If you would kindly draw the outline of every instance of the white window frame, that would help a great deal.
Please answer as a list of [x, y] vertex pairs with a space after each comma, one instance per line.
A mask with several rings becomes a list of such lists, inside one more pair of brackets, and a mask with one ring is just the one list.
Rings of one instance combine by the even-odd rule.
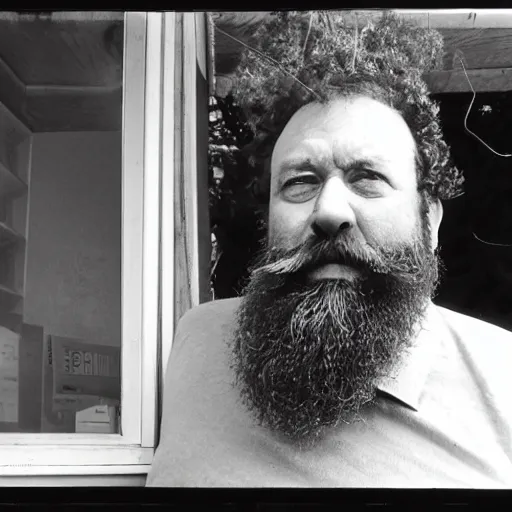
[[[164, 66], [167, 80], [165, 91], [171, 91], [174, 84], [174, 31], [163, 32], [164, 18], [169, 20], [168, 27], [173, 26], [173, 13], [156, 13], [126, 12], [125, 20], [123, 112], [122, 255], [122, 303], [121, 434], [36, 434], [0, 433], [0, 482], [2, 477], [68, 475], [122, 475], [147, 473], [153, 457], [158, 425], [157, 417], [160, 340], [159, 310], [160, 306], [160, 248], [161, 188], [162, 163], [172, 177], [173, 164], [172, 151], [161, 153], [163, 133], [169, 141], [174, 139], [172, 103], [162, 124], [162, 101]], [[166, 228], [173, 230], [172, 210], [166, 209]], [[172, 248], [167, 245], [165, 254], [172, 257]]]
[[[182, 132], [176, 118], [177, 110], [174, 103], [180, 99], [180, 92], [175, 80], [176, 76], [175, 69], [181, 57], [181, 48], [176, 41], [176, 13], [168, 12], [163, 15], [164, 30], [163, 45], [164, 51], [163, 56], [162, 117], [162, 133], [161, 162], [162, 166], [161, 183], [161, 298], [160, 306], [163, 313], [161, 317], [161, 335], [159, 381], [160, 398], [163, 399], [166, 366], [170, 353], [174, 336], [175, 297], [174, 256], [175, 231], [174, 227], [175, 205], [175, 170], [179, 156], [175, 150], [175, 145], [181, 141]], [[160, 421], [161, 411], [161, 406], [158, 411], [158, 421]]]

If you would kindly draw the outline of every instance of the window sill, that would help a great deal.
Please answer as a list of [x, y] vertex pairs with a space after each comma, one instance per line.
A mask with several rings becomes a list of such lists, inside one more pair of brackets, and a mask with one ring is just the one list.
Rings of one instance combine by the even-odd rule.
[[145, 486], [149, 465], [139, 466], [43, 466], [20, 469], [17, 473], [12, 472], [10, 476], [4, 475], [0, 476], [0, 487], [37, 487], [84, 486], [88, 487], [113, 486], [121, 486], [140, 487]]
[[40, 445], [8, 446], [0, 446], [0, 477], [6, 476], [29, 475], [59, 475], [66, 474], [70, 475], [87, 474], [117, 474], [121, 471], [128, 474], [140, 473], [143, 469], [149, 467], [153, 459], [154, 449], [137, 446], [126, 446]]

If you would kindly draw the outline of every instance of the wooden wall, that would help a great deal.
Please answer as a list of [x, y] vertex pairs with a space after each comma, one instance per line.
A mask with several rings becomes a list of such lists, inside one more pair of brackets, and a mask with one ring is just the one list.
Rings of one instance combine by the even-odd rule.
[[210, 256], [211, 246], [208, 204], [208, 64], [207, 58], [208, 49], [205, 13], [176, 13], [175, 92], [175, 207], [174, 211], [175, 225], [175, 253], [174, 257], [175, 269], [175, 325], [186, 311], [194, 306], [211, 299], [209, 279]]

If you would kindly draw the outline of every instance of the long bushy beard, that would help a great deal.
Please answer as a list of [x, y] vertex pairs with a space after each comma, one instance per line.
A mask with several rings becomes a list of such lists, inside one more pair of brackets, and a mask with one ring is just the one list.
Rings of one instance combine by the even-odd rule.
[[[259, 422], [302, 447], [310, 446], [327, 429], [340, 423], [353, 421], [363, 406], [375, 398], [377, 380], [389, 374], [402, 352], [414, 339], [418, 326], [437, 284], [439, 265], [438, 257], [429, 250], [426, 239], [390, 250], [365, 247], [346, 237], [336, 242], [311, 240], [290, 252], [268, 248], [256, 261], [238, 313], [238, 325], [233, 342], [233, 364], [237, 385], [245, 403]], [[333, 261], [350, 265], [360, 272], [356, 280], [334, 279], [310, 282], [307, 277], [308, 271], [323, 263]]]

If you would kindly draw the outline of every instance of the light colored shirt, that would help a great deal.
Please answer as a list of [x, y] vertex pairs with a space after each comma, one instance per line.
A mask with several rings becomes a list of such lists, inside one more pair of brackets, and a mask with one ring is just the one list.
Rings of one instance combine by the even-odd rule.
[[411, 349], [405, 353], [399, 371], [379, 384], [379, 398], [363, 412], [361, 421], [337, 427], [312, 451], [300, 451], [269, 430], [257, 424], [241, 402], [238, 390], [234, 387], [228, 346], [235, 324], [234, 314], [240, 299], [227, 299], [204, 304], [189, 311], [179, 322], [167, 369], [160, 441], [147, 482], [148, 486], [197, 487], [341, 487], [512, 488], [512, 333], [490, 324], [431, 304], [424, 327]]

